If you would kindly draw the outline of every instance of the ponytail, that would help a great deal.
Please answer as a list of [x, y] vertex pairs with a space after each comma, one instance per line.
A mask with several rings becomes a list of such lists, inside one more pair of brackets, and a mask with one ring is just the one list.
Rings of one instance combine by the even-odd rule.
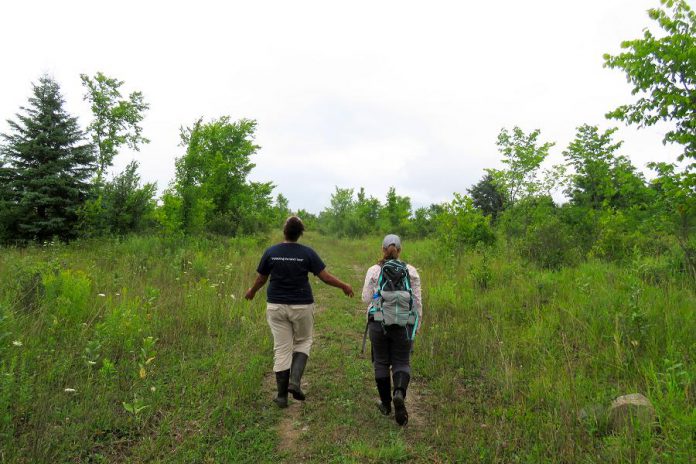
[[379, 266], [383, 266], [386, 261], [393, 259], [397, 259], [399, 255], [400, 250], [396, 248], [393, 244], [388, 247], [382, 249], [383, 253], [382, 259], [378, 261]]

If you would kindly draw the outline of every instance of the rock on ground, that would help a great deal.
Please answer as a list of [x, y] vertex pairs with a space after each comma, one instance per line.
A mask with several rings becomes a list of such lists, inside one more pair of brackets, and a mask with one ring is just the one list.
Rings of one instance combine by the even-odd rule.
[[608, 422], [610, 431], [614, 432], [627, 431], [632, 431], [638, 429], [649, 430], [656, 424], [656, 416], [654, 407], [648, 399], [644, 395], [637, 393], [621, 396], [613, 401], [608, 412]]

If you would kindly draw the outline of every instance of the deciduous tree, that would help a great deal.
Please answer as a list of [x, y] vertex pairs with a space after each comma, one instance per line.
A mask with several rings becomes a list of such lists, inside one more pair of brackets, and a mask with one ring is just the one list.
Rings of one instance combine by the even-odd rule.
[[696, 282], [696, 245], [693, 238], [696, 227], [696, 175], [688, 172], [679, 171], [674, 164], [666, 163], [652, 163], [651, 167], [657, 172], [657, 177], [651, 182], [658, 195], [656, 221], [657, 227], [664, 227], [676, 236], [678, 243], [684, 254], [685, 267], [692, 279]]
[[623, 141], [613, 141], [613, 135], [617, 129], [613, 127], [601, 133], [596, 126], [585, 125], [578, 127], [575, 138], [563, 153], [567, 161], [574, 169], [566, 193], [575, 205], [596, 209], [609, 208], [624, 208], [637, 204], [645, 198], [645, 183], [642, 176], [631, 163], [629, 159], [616, 153]]
[[255, 165], [250, 160], [260, 147], [254, 143], [256, 124], [254, 120], [243, 119], [233, 122], [226, 116], [205, 123], [200, 119], [190, 127], [181, 129], [181, 145], [186, 148], [186, 153], [176, 161], [176, 177], [166, 196], [169, 211], [178, 210], [176, 222], [187, 232], [197, 232], [207, 227], [219, 233], [235, 234], [245, 232], [253, 232], [270, 224], [274, 218], [271, 209], [273, 184], [248, 182], [247, 177]]
[[649, 15], [664, 32], [658, 37], [648, 29], [644, 29], [643, 38], [622, 42], [621, 47], [625, 51], [617, 55], [604, 54], [605, 67], [621, 69], [625, 72], [628, 82], [633, 86], [632, 94], [640, 96], [634, 103], [623, 105], [608, 113], [608, 117], [624, 121], [629, 124], [637, 124], [641, 127], [654, 125], [659, 121], [669, 121], [676, 126], [665, 134], [664, 143], [677, 143], [685, 146], [681, 157], [696, 158], [696, 14], [684, 0], [660, 0], [666, 8], [649, 9]]
[[153, 219], [153, 215], [156, 204], [154, 197], [156, 192], [156, 183], [141, 184], [141, 179], [137, 172], [138, 166], [137, 161], [131, 161], [123, 171], [101, 187], [100, 194], [87, 202], [81, 214], [82, 218], [82, 227], [84, 235], [95, 235], [108, 234], [123, 235], [133, 232], [139, 232], [145, 230]]
[[130, 148], [137, 151], [141, 144], [150, 142], [142, 134], [142, 128], [140, 124], [149, 105], [145, 101], [141, 92], [132, 92], [125, 99], [121, 93], [120, 88], [124, 82], [98, 72], [93, 78], [85, 74], [80, 75], [85, 91], [84, 99], [90, 103], [93, 119], [88, 126], [87, 130], [97, 151], [97, 185], [101, 184], [106, 169], [111, 166], [114, 158], [117, 154], [120, 147], [124, 144]]
[[506, 203], [513, 204], [521, 198], [536, 194], [541, 188], [537, 175], [540, 165], [546, 159], [550, 148], [555, 144], [550, 142], [543, 143], [539, 141], [540, 130], [535, 130], [526, 135], [520, 127], [514, 127], [512, 133], [503, 127], [498, 137], [497, 144], [499, 151], [503, 157], [502, 162], [508, 167], [503, 170], [497, 170], [491, 169], [487, 171], [493, 178], [498, 188], [503, 194]]
[[397, 195], [394, 187], [390, 187], [387, 194], [385, 202], [380, 215], [381, 218], [382, 232], [387, 233], [392, 233], [406, 235], [410, 232], [410, 226], [409, 219], [411, 215], [411, 202], [409, 197]]

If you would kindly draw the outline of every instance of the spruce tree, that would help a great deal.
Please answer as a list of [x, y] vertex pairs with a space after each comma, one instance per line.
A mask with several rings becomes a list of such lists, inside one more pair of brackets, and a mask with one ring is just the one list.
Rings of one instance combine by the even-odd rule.
[[1, 156], [0, 159], [0, 242], [5, 241], [8, 234], [7, 228], [10, 223], [14, 221], [11, 220], [11, 213], [13, 213], [13, 209], [11, 206], [10, 200], [9, 181], [11, 178], [12, 171], [7, 167], [5, 162]]
[[8, 120], [11, 132], [2, 136], [6, 143], [0, 150], [4, 158], [3, 177], [5, 184], [1, 199], [5, 210], [0, 219], [4, 224], [0, 225], [0, 230], [4, 230], [5, 239], [22, 241], [31, 240], [43, 241], [56, 237], [66, 240], [75, 236], [78, 210], [85, 201], [89, 188], [89, 178], [95, 173], [95, 159], [93, 146], [87, 143], [75, 117], [70, 116], [63, 108], [64, 101], [57, 83], [51, 77], [43, 76], [33, 87], [33, 95], [29, 100], [29, 106], [19, 108], [24, 114], [16, 114], [16, 121]]

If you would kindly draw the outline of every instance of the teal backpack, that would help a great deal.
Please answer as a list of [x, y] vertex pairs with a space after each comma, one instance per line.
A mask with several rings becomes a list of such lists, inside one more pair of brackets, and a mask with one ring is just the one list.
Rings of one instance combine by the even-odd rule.
[[413, 307], [413, 295], [411, 287], [410, 277], [406, 263], [393, 259], [387, 261], [382, 265], [378, 280], [378, 288], [373, 297], [372, 307], [368, 310], [375, 322], [381, 322], [383, 326], [397, 325], [403, 328], [410, 324], [413, 328], [412, 333], [407, 336], [413, 341], [418, 323], [418, 313]]

